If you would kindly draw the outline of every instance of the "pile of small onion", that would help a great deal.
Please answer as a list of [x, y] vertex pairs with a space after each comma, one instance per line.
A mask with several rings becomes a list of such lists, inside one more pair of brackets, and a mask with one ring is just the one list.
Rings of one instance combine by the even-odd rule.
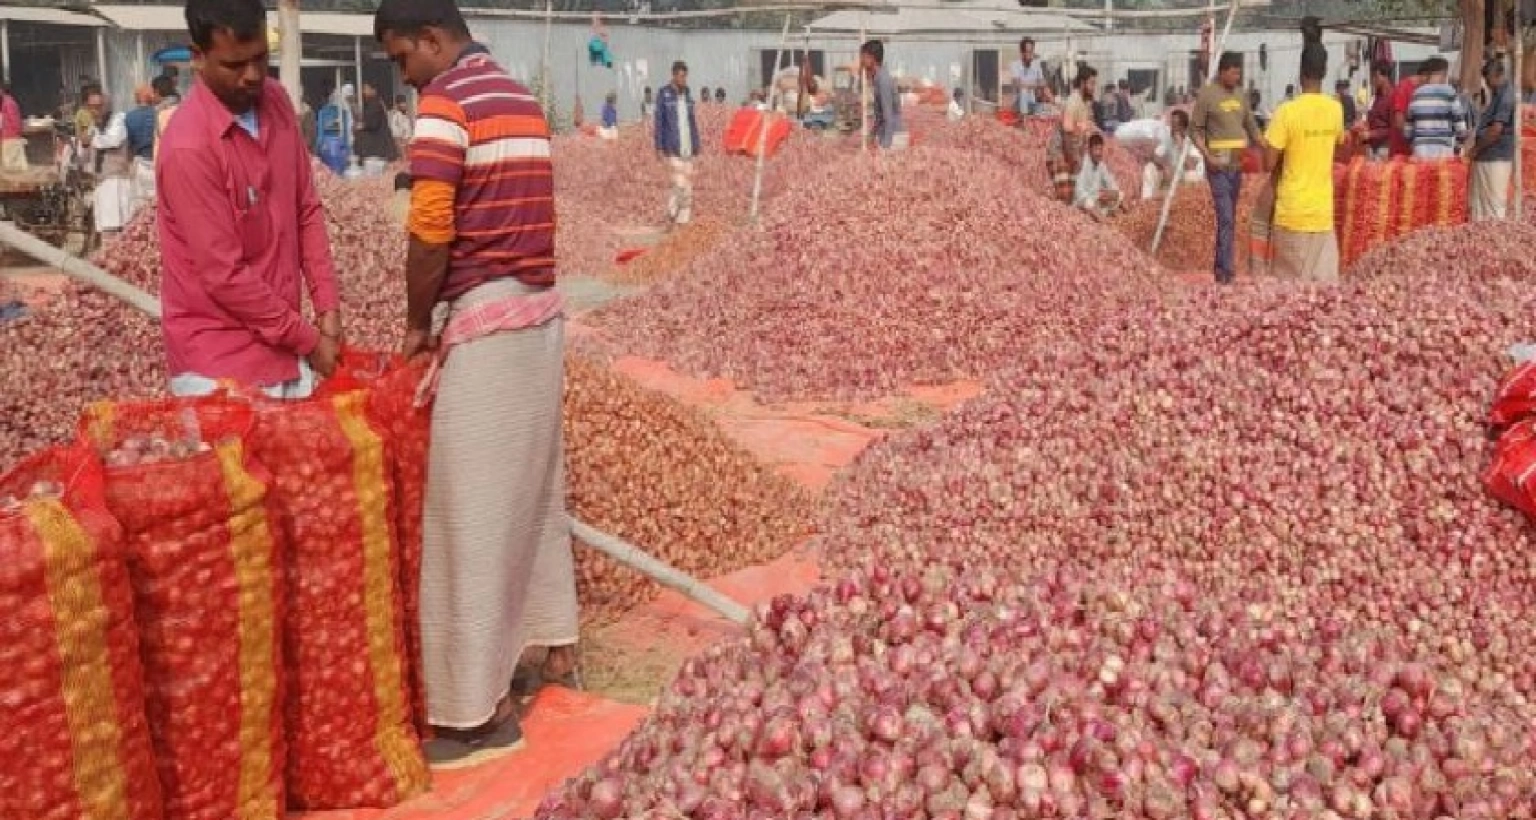
[[[568, 503], [574, 515], [601, 530], [622, 537], [695, 577], [712, 578], [778, 558], [807, 539], [815, 510], [798, 486], [769, 469], [732, 441], [706, 416], [579, 355], [567, 356], [564, 427], [568, 464]], [[590, 549], [575, 552], [583, 618], [596, 622], [609, 621], [660, 592], [657, 584]]]
[[900, 394], [913, 384], [941, 384], [964, 378], [980, 378], [1009, 365], [1021, 352], [1097, 332], [1099, 325], [1161, 299], [1155, 266], [1118, 232], [1033, 192], [1028, 174], [993, 162], [989, 154], [921, 145], [899, 154], [860, 157], [823, 168], [774, 202], [759, 230], [741, 230], [695, 260], [686, 271], [640, 295], [608, 305], [589, 318], [619, 350], [662, 359], [693, 376], [729, 378], [768, 401], [872, 398]]
[[947, 559], [943, 542], [932, 544], [928, 566], [856, 573], [805, 599], [779, 598], [761, 612], [750, 634], [687, 662], [646, 723], [607, 758], [545, 799], [537, 818], [672, 816], [711, 820], [827, 817], [842, 820], [932, 817], [970, 820], [1062, 817], [1220, 820], [1521, 817], [1536, 811], [1536, 775], [1528, 762], [1536, 736], [1517, 710], [1391, 639], [1296, 621], [1284, 609], [1203, 597], [1176, 573], [1110, 561], [1090, 570], [1045, 566], [1026, 578]]

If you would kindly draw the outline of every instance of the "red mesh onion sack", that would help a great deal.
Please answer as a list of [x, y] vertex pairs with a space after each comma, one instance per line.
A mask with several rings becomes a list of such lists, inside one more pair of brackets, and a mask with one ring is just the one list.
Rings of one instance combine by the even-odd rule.
[[144, 707], [144, 686], [121, 528], [107, 511], [102, 492], [101, 466], [86, 449], [53, 448], [28, 459], [0, 479], [0, 667], [5, 670], [0, 679], [0, 817], [33, 820], [161, 820], [162, 800]]
[[1536, 360], [1519, 364], [1505, 377], [1498, 389], [1490, 409], [1489, 422], [1496, 426], [1505, 426], [1513, 424], [1536, 412]]
[[367, 392], [332, 383], [314, 399], [289, 402], [256, 401], [258, 423], [252, 447], [258, 459], [273, 474], [272, 496], [282, 515], [286, 553], [287, 607], [285, 616], [287, 789], [291, 806], [305, 809], [386, 808], [425, 791], [431, 782], [412, 714], [411, 668], [405, 645], [405, 608], [402, 592], [392, 451], [386, 436], [367, 415]]
[[1520, 510], [1530, 517], [1536, 520], [1536, 466], [1536, 419], [1528, 419], [1517, 423], [1502, 434], [1496, 445], [1493, 459], [1483, 475], [1483, 483], [1488, 492], [1500, 501]]
[[431, 731], [426, 720], [424, 681], [422, 677], [419, 608], [422, 549], [422, 526], [430, 435], [430, 406], [416, 407], [417, 391], [428, 371], [424, 362], [406, 363], [401, 357], [386, 353], [350, 350], [344, 352], [338, 373], [324, 384], [326, 391], [366, 388], [368, 415], [389, 441], [396, 497], [399, 570], [412, 712], [419, 733], [425, 736]]
[[168, 820], [278, 820], [284, 816], [281, 688], [280, 684], [282, 599], [280, 531], [266, 504], [270, 477], [248, 452], [254, 413], [248, 405], [223, 398], [95, 403], [86, 409], [79, 426], [80, 437], [107, 460], [105, 494], [108, 508], [124, 527], [146, 682], [148, 715]]

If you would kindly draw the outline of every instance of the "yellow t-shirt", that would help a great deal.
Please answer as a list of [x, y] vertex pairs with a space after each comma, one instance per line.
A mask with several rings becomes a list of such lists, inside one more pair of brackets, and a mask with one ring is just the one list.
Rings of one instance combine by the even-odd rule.
[[1276, 194], [1274, 221], [1276, 227], [1299, 233], [1324, 233], [1334, 230], [1333, 163], [1335, 148], [1345, 137], [1342, 105], [1336, 98], [1318, 93], [1304, 93], [1280, 106], [1276, 111], [1265, 135], [1268, 144], [1283, 153], [1281, 174]]

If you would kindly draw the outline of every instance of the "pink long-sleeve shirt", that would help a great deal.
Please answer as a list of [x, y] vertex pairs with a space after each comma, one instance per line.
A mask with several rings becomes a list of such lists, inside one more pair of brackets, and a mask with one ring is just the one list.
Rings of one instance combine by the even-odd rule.
[[19, 105], [12, 95], [0, 93], [0, 140], [8, 140], [21, 139], [23, 122]]
[[301, 314], [304, 285], [316, 314], [337, 309], [339, 297], [322, 207], [314, 187], [309, 156], [285, 90], [269, 79], [256, 109], [255, 138], [201, 82], [196, 83], [163, 134], [156, 166], [157, 222], [163, 261], [161, 294], [168, 375], [194, 374], [256, 386], [270, 386], [298, 378], [298, 360], [315, 350], [320, 332]]

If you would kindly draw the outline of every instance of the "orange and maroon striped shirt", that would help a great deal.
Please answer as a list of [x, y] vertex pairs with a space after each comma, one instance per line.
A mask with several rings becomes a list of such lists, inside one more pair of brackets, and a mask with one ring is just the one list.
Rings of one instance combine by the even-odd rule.
[[455, 65], [422, 89], [411, 147], [411, 175], [418, 182], [450, 184], [454, 189], [454, 225], [449, 270], [439, 299], [448, 301], [485, 282], [511, 275], [534, 287], [552, 285], [555, 280], [555, 212], [549, 128], [537, 99], [493, 61], [483, 45], [471, 44]]

